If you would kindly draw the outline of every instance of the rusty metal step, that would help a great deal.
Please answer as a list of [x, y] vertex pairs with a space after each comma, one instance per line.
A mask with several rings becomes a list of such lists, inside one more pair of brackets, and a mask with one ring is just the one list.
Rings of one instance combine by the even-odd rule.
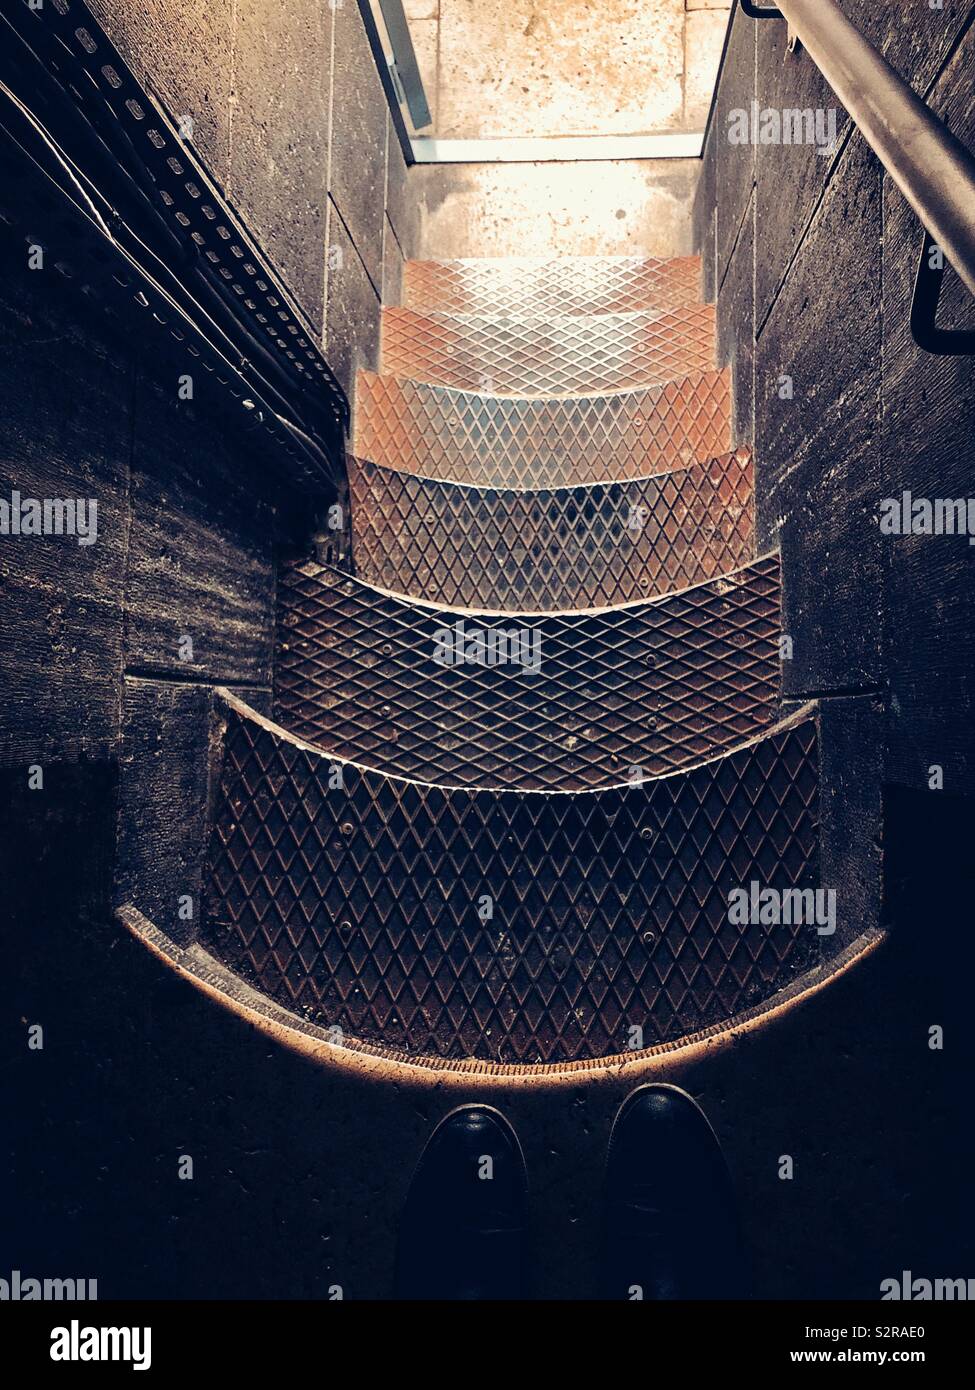
[[731, 449], [730, 384], [728, 372], [700, 373], [657, 387], [586, 397], [539, 399], [472, 393], [364, 371], [357, 375], [354, 454], [378, 464], [431, 478], [492, 487], [552, 487], [646, 476], [717, 455]]
[[619, 257], [581, 257], [546, 259], [521, 258], [438, 261], [408, 261], [404, 268], [403, 305], [425, 312], [441, 311], [507, 317], [618, 313], [675, 308], [701, 299], [701, 258], [658, 259]]
[[281, 571], [278, 589], [278, 648], [275, 666], [275, 719], [291, 732], [344, 758], [412, 779], [449, 785], [582, 791], [667, 774], [744, 742], [774, 722], [778, 695], [780, 594], [778, 560], [770, 556], [731, 576], [656, 601], [591, 612], [536, 615], [480, 614], [427, 606], [382, 592], [333, 568], [307, 560]]
[[662, 383], [715, 368], [715, 318], [713, 305], [693, 304], [665, 312], [526, 319], [500, 319], [387, 307], [382, 314], [382, 373], [437, 385], [497, 395], [532, 396], [582, 395], [624, 390]]
[[359, 577], [372, 585], [447, 606], [522, 611], [593, 608], [620, 604], [686, 588], [739, 568], [753, 558], [753, 466], [749, 450], [650, 478], [566, 488], [519, 490], [471, 487], [428, 479], [348, 459], [354, 566]]
[[728, 896], [740, 887], [814, 888], [819, 874], [817, 722], [810, 708], [743, 747], [687, 771], [636, 786], [580, 794], [449, 789], [384, 776], [328, 757], [228, 698], [200, 943], [251, 985], [304, 1018], [401, 1054], [528, 1064], [571, 1062], [651, 1047], [725, 1023], [782, 990], [838, 946], [808, 925], [731, 923]]

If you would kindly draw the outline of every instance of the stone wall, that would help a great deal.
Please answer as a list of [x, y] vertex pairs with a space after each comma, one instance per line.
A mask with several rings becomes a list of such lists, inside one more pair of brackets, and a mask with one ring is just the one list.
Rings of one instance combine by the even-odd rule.
[[382, 298], [395, 301], [403, 257], [413, 255], [413, 226], [405, 192], [407, 173], [356, 0], [298, 0], [283, 6], [253, 0], [92, 0], [91, 8], [132, 68], [177, 118], [191, 117], [194, 148], [213, 178], [282, 274], [321, 339], [327, 358], [348, 392], [357, 366], [375, 366], [378, 345], [378, 306]]
[[[920, 498], [966, 498], [972, 494], [971, 442], [975, 434], [974, 359], [929, 357], [914, 345], [909, 330], [911, 294], [922, 235], [916, 218], [844, 112], [807, 54], [787, 52], [785, 24], [750, 20], [737, 11], [703, 160], [696, 210], [696, 237], [703, 252], [709, 297], [717, 298], [722, 361], [734, 364], [737, 437], [755, 441], [762, 543], [783, 549], [786, 627], [796, 645], [784, 679], [793, 698], [880, 693], [885, 701], [885, 777], [890, 784], [925, 792], [942, 778], [945, 795], [975, 791], [975, 670], [970, 651], [975, 614], [975, 548], [960, 536], [882, 536], [879, 523], [883, 500], [909, 492]], [[843, 0], [843, 8], [969, 148], [975, 148], [975, 99], [970, 80], [975, 51], [972, 0], [956, 0], [937, 9], [903, 1], [878, 7], [867, 0]], [[806, 109], [836, 116], [835, 141], [826, 151], [814, 144], [736, 143], [729, 137], [754, 100], [762, 110]], [[975, 304], [950, 274], [941, 312], [945, 326], [975, 325]]]

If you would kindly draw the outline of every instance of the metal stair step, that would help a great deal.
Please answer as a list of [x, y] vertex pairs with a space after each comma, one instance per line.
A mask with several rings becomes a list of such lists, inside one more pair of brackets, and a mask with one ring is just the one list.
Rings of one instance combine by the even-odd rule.
[[550, 1064], [621, 1055], [723, 1024], [773, 996], [822, 959], [833, 943], [808, 924], [740, 925], [729, 921], [729, 894], [753, 882], [777, 889], [816, 887], [819, 867], [817, 722], [810, 708], [743, 747], [689, 770], [645, 784], [580, 794], [450, 789], [380, 775], [323, 754], [229, 698], [207, 876], [201, 944], [257, 989], [309, 1020], [413, 1057], [476, 1058], [488, 1063]]
[[471, 487], [424, 478], [353, 459], [348, 461], [354, 567], [358, 576], [370, 584], [440, 605], [524, 612], [611, 606], [686, 588], [739, 568], [754, 558], [753, 467], [749, 450], [741, 451], [653, 477], [575, 487], [525, 490]]
[[308, 560], [283, 570], [279, 582], [278, 650], [275, 665], [275, 719], [291, 732], [347, 759], [422, 782], [527, 789], [582, 790], [668, 774], [745, 741], [775, 721], [779, 679], [779, 564], [770, 556], [733, 575], [663, 599], [591, 612], [535, 615], [481, 614], [432, 607], [384, 593], [335, 569]]
[[440, 313], [423, 313], [407, 308], [384, 308], [382, 315], [382, 373], [463, 390], [518, 396], [578, 395], [631, 389], [665, 382], [715, 368], [715, 306], [693, 303], [669, 311], [513, 320]]
[[364, 371], [358, 374], [353, 453], [377, 464], [426, 477], [491, 487], [552, 487], [646, 476], [726, 452], [731, 448], [730, 379], [727, 371], [700, 373], [656, 387], [588, 397], [534, 399], [467, 392]]
[[405, 306], [426, 312], [441, 311], [508, 317], [613, 313], [674, 308], [701, 299], [701, 266], [699, 256], [669, 259], [610, 257], [481, 259], [405, 262], [402, 300]]

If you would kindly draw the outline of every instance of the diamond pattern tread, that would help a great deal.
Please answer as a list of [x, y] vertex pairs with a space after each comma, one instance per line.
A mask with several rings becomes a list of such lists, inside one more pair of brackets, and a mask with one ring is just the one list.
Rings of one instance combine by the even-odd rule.
[[807, 713], [746, 746], [687, 772], [645, 784], [572, 795], [444, 788], [390, 778], [329, 759], [233, 702], [229, 703], [206, 886], [203, 945], [256, 988], [297, 1013], [361, 1039], [413, 1055], [543, 1064], [613, 1055], [632, 1047], [636, 1027], [646, 1048], [713, 1026], [761, 1003], [819, 961], [823, 940], [808, 926], [731, 925], [728, 892], [755, 881], [774, 888], [814, 888], [819, 871], [816, 721]]
[[525, 612], [614, 606], [689, 587], [741, 568], [754, 558], [753, 465], [749, 451], [742, 451], [654, 477], [588, 486], [523, 491], [466, 487], [381, 468], [365, 461], [348, 459], [354, 567], [358, 577], [375, 586], [446, 606]]
[[[530, 790], [587, 790], [674, 772], [744, 742], [775, 722], [778, 687], [780, 601], [778, 560], [767, 557], [737, 574], [661, 600], [594, 612], [479, 617], [420, 605], [380, 591], [333, 568], [306, 561], [283, 570], [279, 580], [278, 651], [275, 667], [275, 719], [294, 734], [344, 758], [421, 782]], [[529, 632], [522, 653], [530, 664], [487, 664], [488, 638], [481, 648], [478, 633]], [[483, 664], [446, 662], [459, 649], [484, 658]], [[443, 634], [459, 635], [463, 640], [448, 645]]]
[[422, 314], [406, 308], [385, 308], [382, 315], [382, 369], [385, 374], [468, 391], [517, 396], [581, 395], [624, 390], [662, 383], [715, 368], [715, 306], [697, 304], [666, 312], [508, 320], [439, 313]]
[[698, 374], [651, 388], [585, 397], [539, 399], [486, 395], [360, 371], [357, 380], [354, 454], [383, 466], [431, 478], [489, 487], [556, 487], [648, 476], [726, 452], [731, 448], [730, 381], [727, 371]]
[[664, 259], [617, 257], [581, 257], [549, 259], [519, 258], [405, 262], [402, 304], [424, 312], [452, 312], [504, 317], [598, 314], [670, 309], [701, 299], [701, 266], [699, 257]]

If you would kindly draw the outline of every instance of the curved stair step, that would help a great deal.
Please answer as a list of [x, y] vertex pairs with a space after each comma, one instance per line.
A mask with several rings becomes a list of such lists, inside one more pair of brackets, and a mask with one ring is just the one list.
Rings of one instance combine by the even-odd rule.
[[701, 265], [699, 256], [669, 259], [610, 257], [480, 259], [437, 261], [407, 261], [404, 268], [403, 305], [427, 312], [440, 311], [507, 317], [616, 313], [674, 308], [701, 299]]
[[358, 576], [372, 585], [445, 606], [527, 612], [612, 606], [686, 588], [740, 568], [754, 557], [752, 458], [748, 450], [648, 478], [567, 488], [516, 490], [471, 487], [419, 477], [350, 458], [348, 462], [354, 566]]
[[527, 319], [502, 319], [440, 313], [424, 313], [404, 308], [384, 308], [382, 315], [382, 370], [385, 374], [463, 390], [514, 396], [558, 396], [592, 394], [638, 388], [673, 380], [715, 368], [715, 306], [695, 304], [664, 312]]
[[357, 377], [354, 454], [374, 463], [431, 478], [492, 487], [554, 487], [650, 475], [726, 452], [731, 448], [730, 379], [727, 371], [697, 374], [660, 386], [605, 395], [540, 399], [479, 394], [363, 371]]
[[[631, 1087], [641, 1082], [678, 1080], [683, 1068], [719, 1051], [765, 1037], [767, 1048], [779, 1046], [768, 1030], [795, 1010], [814, 1006], [828, 988], [872, 957], [887, 937], [882, 929], [870, 927], [836, 953], [793, 978], [785, 987], [726, 1021], [667, 1043], [598, 1058], [558, 1064], [512, 1064], [468, 1058], [454, 1059], [414, 1055], [342, 1034], [336, 1027], [318, 1025], [252, 987], [197, 941], [184, 946], [168, 935], [131, 903], [117, 908], [116, 916], [133, 938], [175, 976], [237, 1020], [314, 1064], [368, 1081], [435, 1088], [438, 1094], [456, 1094], [467, 1104], [476, 1090], [537, 1092], [543, 1088], [609, 1086], [618, 1103], [621, 1081]], [[802, 1027], [817, 1027], [815, 1012]]]
[[733, 575], [657, 601], [591, 612], [488, 616], [434, 608], [391, 595], [329, 567], [308, 560], [283, 571], [279, 581], [278, 651], [275, 666], [275, 719], [294, 734], [353, 761], [425, 783], [577, 791], [665, 775], [750, 739], [775, 720], [779, 678], [779, 565], [770, 556]]
[[387, 777], [329, 757], [276, 727], [234, 699], [226, 699], [222, 768], [216, 798], [200, 943], [256, 989], [313, 1022], [413, 1058], [477, 1058], [487, 1063], [562, 1064], [649, 1048], [726, 1023], [766, 1001], [848, 942], [818, 935], [814, 925], [739, 925], [729, 921], [729, 895], [739, 887], [814, 888], [818, 882], [818, 724], [810, 706], [753, 742], [690, 770], [644, 784], [581, 794], [451, 789]]

